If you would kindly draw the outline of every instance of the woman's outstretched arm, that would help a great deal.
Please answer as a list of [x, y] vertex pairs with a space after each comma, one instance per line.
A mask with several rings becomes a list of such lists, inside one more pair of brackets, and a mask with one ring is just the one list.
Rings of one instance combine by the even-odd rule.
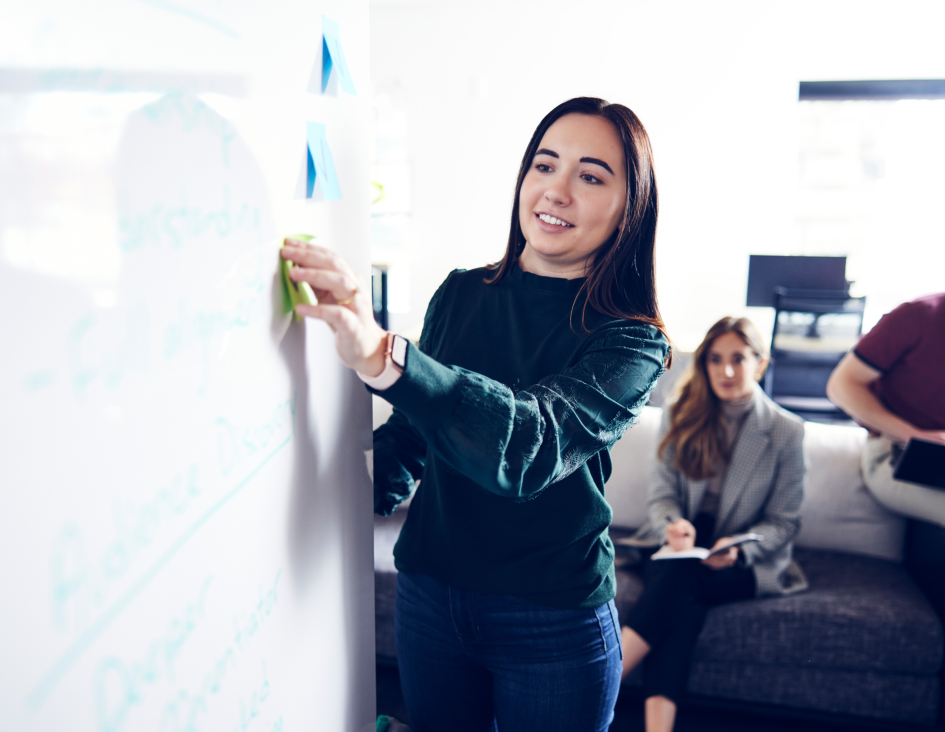
[[405, 371], [395, 385], [384, 391], [382, 396], [402, 412], [431, 448], [454, 468], [490, 492], [513, 499], [526, 499], [576, 470], [593, 455], [613, 444], [633, 422], [644, 406], [662, 366], [668, 345], [655, 328], [630, 321], [623, 325], [607, 327], [589, 337], [583, 356], [571, 367], [518, 392], [497, 381], [457, 367], [444, 366], [416, 348], [408, 348]]
[[[573, 472], [591, 456], [615, 443], [640, 412], [660, 372], [669, 346], [664, 336], [653, 327], [631, 320], [600, 329], [589, 338], [582, 357], [575, 365], [528, 388], [517, 392], [497, 381], [457, 367], [445, 366], [411, 345], [407, 350], [404, 373], [382, 396], [404, 415], [428, 446], [453, 467], [489, 491], [513, 499], [525, 499]], [[371, 378], [383, 371], [386, 333], [375, 324], [368, 297], [360, 292], [358, 279], [344, 260], [325, 248], [287, 241], [282, 255], [301, 265], [291, 270], [294, 279], [310, 282], [320, 300], [317, 306], [299, 305], [298, 313], [324, 320], [335, 333], [336, 348], [343, 364]]]

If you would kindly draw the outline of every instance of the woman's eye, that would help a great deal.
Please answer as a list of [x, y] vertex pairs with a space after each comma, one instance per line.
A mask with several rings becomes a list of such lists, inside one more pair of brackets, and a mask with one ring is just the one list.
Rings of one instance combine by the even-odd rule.
[[538, 163], [535, 167], [539, 172], [549, 172], [553, 169], [550, 166], [542, 163]]
[[600, 181], [601, 180], [590, 174], [585, 173], [580, 177], [587, 182], [594, 184], [598, 184], [602, 182]]

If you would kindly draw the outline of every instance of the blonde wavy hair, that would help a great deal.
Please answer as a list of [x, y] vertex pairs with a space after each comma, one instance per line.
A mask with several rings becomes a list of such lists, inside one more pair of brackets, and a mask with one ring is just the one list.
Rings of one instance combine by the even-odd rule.
[[712, 326], [695, 352], [692, 363], [680, 379], [675, 402], [670, 405], [670, 427], [660, 443], [656, 454], [662, 459], [669, 446], [676, 448], [672, 465], [691, 479], [698, 480], [713, 476], [730, 458], [724, 446], [724, 437], [720, 416], [720, 400], [711, 389], [706, 362], [709, 350], [717, 338], [729, 333], [736, 333], [760, 360], [768, 355], [758, 328], [747, 318], [724, 317]]

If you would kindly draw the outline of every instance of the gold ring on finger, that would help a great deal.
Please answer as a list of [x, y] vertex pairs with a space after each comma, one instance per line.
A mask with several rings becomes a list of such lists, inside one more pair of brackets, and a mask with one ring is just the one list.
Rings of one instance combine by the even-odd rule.
[[351, 304], [355, 299], [358, 292], [358, 288], [355, 288], [351, 296], [342, 300], [337, 300], [336, 303], [338, 305], [345, 306]]

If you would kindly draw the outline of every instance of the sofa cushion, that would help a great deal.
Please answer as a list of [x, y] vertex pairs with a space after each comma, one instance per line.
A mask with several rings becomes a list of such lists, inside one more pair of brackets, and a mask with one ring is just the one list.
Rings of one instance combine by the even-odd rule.
[[821, 424], [808, 422], [805, 426], [804, 450], [808, 469], [803, 503], [801, 509], [801, 529], [795, 540], [797, 546], [856, 553], [898, 562], [902, 560], [906, 520], [902, 517], [891, 513], [874, 500], [863, 484], [859, 461], [868, 435], [863, 428]]
[[613, 525], [623, 527], [640, 527], [646, 519], [647, 490], [651, 463], [655, 455], [662, 410], [654, 407], [644, 407], [638, 419], [624, 435], [612, 446], [610, 451], [613, 468], [612, 474], [605, 487], [606, 498], [613, 511]]
[[[694, 651], [694, 660], [803, 668], [825, 668], [900, 674], [935, 674], [942, 665], [945, 642], [942, 625], [930, 604], [901, 564], [858, 555], [798, 549], [795, 555], [810, 581], [810, 591], [788, 596], [731, 603], [710, 609]], [[637, 572], [621, 568], [618, 573], [618, 613], [626, 614], [640, 592], [641, 581]]]

